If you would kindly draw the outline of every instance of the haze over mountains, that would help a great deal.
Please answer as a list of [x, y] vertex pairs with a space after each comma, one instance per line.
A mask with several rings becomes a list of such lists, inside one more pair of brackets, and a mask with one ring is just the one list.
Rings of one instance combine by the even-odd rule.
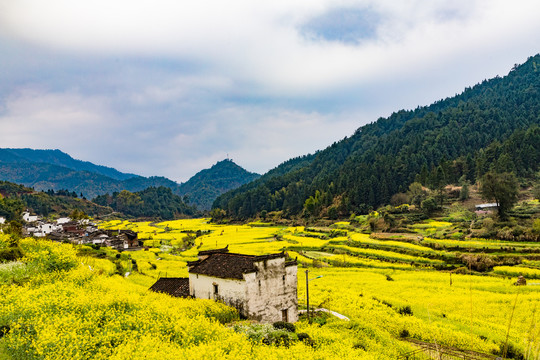
[[57, 190], [65, 189], [82, 195], [90, 199], [100, 195], [127, 190], [131, 192], [141, 191], [150, 187], [158, 187], [163, 186], [169, 188], [177, 195], [186, 196], [192, 204], [203, 210], [209, 209], [213, 201], [218, 195], [255, 179], [260, 176], [245, 170], [228, 159], [216, 163], [212, 168], [201, 171], [185, 183], [179, 184], [164, 177], [144, 177], [133, 174], [123, 173], [115, 169], [75, 159], [60, 150], [8, 149], [0, 149], [0, 180], [21, 184], [39, 190]]

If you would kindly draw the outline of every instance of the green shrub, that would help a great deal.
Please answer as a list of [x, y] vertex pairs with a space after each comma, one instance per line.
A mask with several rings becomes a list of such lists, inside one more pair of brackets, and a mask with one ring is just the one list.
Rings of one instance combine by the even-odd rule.
[[[496, 355], [506, 355], [505, 358], [508, 359], [520, 360], [524, 360], [525, 358], [522, 352], [518, 349], [511, 343], [503, 343], [499, 344], [499, 351], [492, 352]], [[506, 354], [504, 354], [505, 352], [505, 348], [506, 350]]]
[[403, 307], [401, 307], [399, 308], [398, 313], [401, 315], [407, 315], [412, 316], [413, 314], [412, 310], [410, 306], [411, 305], [407, 305]]
[[277, 329], [269, 324], [247, 324], [234, 324], [233, 330], [236, 332], [245, 334], [251, 341], [268, 345], [278, 345], [289, 346], [291, 342], [298, 339], [297, 335], [284, 329]]
[[1, 327], [0, 325], [0, 338], [1, 338], [9, 333], [10, 329], [10, 326], [6, 325], [2, 325]]
[[401, 338], [406, 338], [410, 337], [410, 334], [408, 330], [406, 329], [404, 329], [400, 331], [399, 336]]
[[6, 262], [15, 261], [23, 257], [23, 253], [19, 247], [11, 247], [4, 249], [0, 249], [0, 262]]
[[293, 333], [296, 332], [296, 329], [294, 324], [282, 321], [278, 321], [273, 323], [273, 327], [276, 329], [283, 329], [285, 330]]

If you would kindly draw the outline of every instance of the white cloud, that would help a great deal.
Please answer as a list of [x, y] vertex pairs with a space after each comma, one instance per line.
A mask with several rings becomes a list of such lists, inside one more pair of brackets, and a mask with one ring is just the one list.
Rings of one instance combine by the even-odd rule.
[[43, 146], [51, 147], [58, 136], [69, 136], [71, 141], [78, 141], [77, 132], [80, 137], [87, 136], [89, 129], [97, 129], [93, 133], [99, 129], [105, 127], [110, 116], [106, 109], [106, 100], [102, 98], [92, 98], [84, 97], [76, 93], [49, 93], [34, 89], [23, 89], [10, 96], [3, 105], [0, 115], [0, 122], [3, 130], [0, 134], [0, 140], [4, 146], [15, 145], [28, 139]]
[[[538, 41], [540, 37], [540, 24], [537, 20], [540, 3], [526, 0], [515, 2], [483, 0], [471, 1], [374, 1], [287, 1], [265, 2], [241, 1], [198, 1], [192, 2], [136, 0], [99, 0], [83, 2], [66, 0], [18, 0], [4, 5], [0, 18], [4, 31], [32, 42], [64, 50], [95, 54], [127, 54], [152, 57], [165, 56], [197, 62], [236, 81], [252, 82], [275, 94], [319, 93], [328, 89], [358, 82], [373, 81], [381, 76], [396, 76], [412, 69], [419, 71], [424, 64], [444, 61], [448, 54], [465, 56], [472, 51], [485, 52], [486, 43], [501, 48], [511, 46], [517, 36], [526, 34]], [[378, 15], [377, 37], [356, 46], [339, 42], [310, 41], [301, 34], [301, 25], [335, 8], [365, 8]]]

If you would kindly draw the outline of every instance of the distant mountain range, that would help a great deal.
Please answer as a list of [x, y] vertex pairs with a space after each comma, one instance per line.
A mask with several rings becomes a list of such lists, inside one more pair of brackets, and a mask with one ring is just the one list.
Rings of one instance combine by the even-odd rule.
[[66, 190], [81, 194], [85, 197], [91, 199], [99, 195], [110, 194], [124, 190], [132, 192], [141, 191], [150, 187], [166, 187], [171, 189], [174, 194], [183, 196], [200, 209], [205, 210], [209, 209], [215, 198], [221, 194], [256, 179], [260, 175], [248, 172], [230, 160], [220, 161], [209, 169], [203, 170], [197, 174], [186, 183], [180, 184], [164, 177], [144, 177], [128, 173], [123, 173], [113, 168], [97, 165], [90, 162], [78, 160], [59, 150], [9, 149], [0, 149], [0, 180], [21, 184], [39, 190]]

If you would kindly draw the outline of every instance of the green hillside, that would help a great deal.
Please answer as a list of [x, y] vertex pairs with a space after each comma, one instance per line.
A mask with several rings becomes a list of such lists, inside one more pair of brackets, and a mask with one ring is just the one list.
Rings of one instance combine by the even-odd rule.
[[109, 214], [113, 211], [110, 207], [101, 206], [85, 199], [78, 198], [77, 194], [66, 190], [56, 193], [52, 191], [46, 192], [39, 192], [21, 185], [0, 181], [0, 215], [9, 221], [14, 220], [20, 220], [21, 214], [25, 209], [42, 216], [69, 216], [74, 210], [81, 211], [88, 215], [97, 217]]
[[206, 210], [210, 209], [214, 200], [221, 194], [257, 179], [260, 175], [253, 173], [247, 171], [233, 162], [232, 160], [227, 159], [218, 162], [209, 169], [202, 170], [187, 181], [179, 186], [178, 193], [183, 196], [187, 196], [189, 202], [195, 205], [200, 209]]
[[171, 189], [166, 187], [161, 186], [159, 187], [149, 187], [143, 190], [136, 192], [131, 192], [123, 189], [120, 193], [116, 192], [111, 195], [107, 194], [96, 197], [93, 201], [97, 204], [110, 207], [116, 211], [132, 217], [138, 217], [168, 219], [169, 220], [196, 215], [198, 213], [197, 209], [193, 206], [186, 204], [181, 197], [173, 193]]
[[242, 219], [253, 217], [264, 211], [280, 211], [289, 216], [305, 214], [306, 201], [311, 197], [316, 205], [311, 215], [317, 216], [323, 210], [333, 206], [342, 217], [352, 213], [364, 213], [383, 204], [388, 204], [394, 194], [406, 191], [411, 183], [417, 181], [434, 189], [463, 180], [475, 183], [488, 171], [512, 172], [522, 178], [532, 179], [537, 171], [540, 161], [540, 54], [528, 59], [523, 65], [515, 66], [507, 76], [484, 81], [458, 95], [415, 110], [402, 110], [360, 128], [352, 135], [305, 159], [300, 166], [289, 168], [288, 162], [281, 165], [271, 173], [264, 175], [258, 182], [246, 185], [220, 196], [212, 206], [226, 210], [229, 216]]

